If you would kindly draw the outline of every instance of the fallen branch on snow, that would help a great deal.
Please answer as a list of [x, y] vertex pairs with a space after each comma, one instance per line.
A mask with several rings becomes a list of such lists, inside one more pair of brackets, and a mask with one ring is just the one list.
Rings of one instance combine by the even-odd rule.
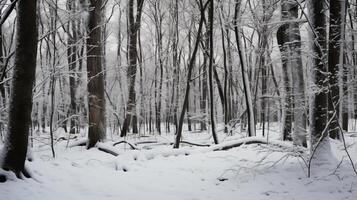
[[139, 149], [130, 143], [126, 141], [120, 141], [113, 144], [113, 146], [115, 146], [122, 143], [128, 144], [131, 148], [133, 150], [137, 150]]
[[268, 144], [281, 147], [283, 148], [287, 148], [289, 149], [294, 148], [294, 150], [298, 150], [300, 152], [305, 152], [306, 150], [306, 148], [298, 146], [295, 146], [288, 142], [281, 141], [277, 140], [269, 140], [268, 142], [266, 138], [258, 137], [247, 137], [249, 138], [245, 138], [237, 140], [227, 142], [216, 145], [211, 146], [209, 149], [209, 150], [216, 151], [224, 150], [228, 150], [232, 148], [238, 147], [242, 145], [257, 144]]

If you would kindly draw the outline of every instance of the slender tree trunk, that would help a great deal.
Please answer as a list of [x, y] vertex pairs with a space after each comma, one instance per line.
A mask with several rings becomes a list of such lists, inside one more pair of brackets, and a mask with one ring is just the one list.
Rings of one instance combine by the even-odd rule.
[[74, 0], [67, 0], [67, 9], [70, 14], [71, 19], [68, 24], [67, 27], [68, 34], [67, 45], [68, 43], [67, 50], [67, 57], [70, 74], [69, 78], [70, 100], [70, 107], [69, 111], [70, 115], [70, 132], [71, 134], [75, 134], [76, 128], [75, 130], [76, 124], [76, 119], [75, 115], [77, 110], [76, 99], [76, 75], [77, 53], [77, 29], [76, 20], [73, 19], [75, 12], [75, 7], [76, 5]]
[[178, 126], [176, 132], [176, 136], [174, 146], [174, 148], [179, 148], [180, 142], [181, 141], [182, 129], [184, 118], [186, 111], [188, 100], [189, 93], [190, 89], [190, 85], [191, 77], [197, 53], [200, 41], [201, 34], [203, 26], [205, 11], [206, 7], [202, 5], [202, 0], [200, 2], [200, 6], [201, 14], [199, 26], [197, 33], [195, 45], [191, 56], [190, 57], [190, 61], [189, 61], [187, 78], [185, 95], [181, 113], [180, 116]]
[[129, 63], [127, 72], [129, 92], [127, 104], [126, 114], [120, 136], [122, 137], [126, 136], [129, 129], [130, 124], [132, 123], [133, 129], [133, 133], [138, 133], [137, 127], [136, 106], [136, 100], [135, 83], [137, 67], [137, 57], [138, 55], [137, 50], [137, 46], [138, 32], [140, 28], [141, 20], [142, 9], [144, 0], [137, 0], [137, 6], [136, 19], [134, 19], [134, 0], [129, 0], [128, 3], [128, 55]]
[[269, 100], [266, 96], [268, 92], [268, 76], [269, 72], [267, 63], [266, 62], [268, 51], [268, 40], [269, 34], [268, 23], [271, 17], [271, 12], [272, 14], [271, 8], [268, 6], [273, 6], [271, 4], [269, 5], [267, 1], [266, 0], [262, 0], [262, 7], [263, 11], [262, 22], [262, 27], [259, 34], [260, 41], [259, 46], [260, 50], [259, 59], [259, 64], [261, 72], [261, 95], [262, 93], [261, 102], [261, 111], [260, 115], [262, 128], [262, 135], [265, 136], [265, 131], [266, 127], [265, 127], [267, 120], [268, 115], [267, 114], [267, 105]]
[[[228, 76], [227, 57], [227, 53], [225, 41], [225, 31], [222, 20], [223, 16], [220, 16], [221, 35], [222, 39], [221, 39], [223, 55], [224, 74], [224, 83], [223, 96], [224, 102], [223, 106], [224, 122], [224, 133], [228, 133], [228, 124], [229, 120], [228, 105]], [[223, 11], [223, 7], [222, 9], [222, 13]], [[227, 37], [229, 37], [228, 34]]]
[[343, 66], [342, 77], [342, 88], [340, 89], [342, 93], [342, 103], [340, 104], [341, 108], [342, 129], [347, 132], [348, 130], [349, 121], [348, 98], [348, 77], [349, 71], [350, 71], [346, 65], [347, 61], [346, 63], [347, 56], [345, 44], [346, 36], [346, 26], [347, 10], [348, 0], [342, 0], [338, 2], [340, 2], [341, 10], [340, 14], [341, 18], [341, 26], [340, 24], [341, 30], [341, 38], [340, 57], [340, 62]]
[[[155, 111], [156, 125], [156, 129], [159, 134], [161, 134], [161, 113], [162, 95], [163, 75], [163, 69], [164, 71], [162, 53], [163, 55], [162, 46], [163, 33], [162, 30], [162, 18], [163, 18], [160, 6], [160, 1], [156, 1], [154, 4], [155, 8], [154, 9], [154, 15], [156, 31], [156, 45], [157, 43], [156, 52], [156, 56], [157, 62], [156, 62], [160, 71], [159, 78], [159, 83], [158, 88], [155, 86], [155, 94], [157, 94], [157, 98], [155, 98], [156, 112]], [[154, 84], [157, 85], [157, 81]]]
[[180, 61], [178, 53], [179, 35], [179, 23], [178, 19], [179, 15], [178, 10], [179, 9], [178, 4], [178, 0], [173, 0], [175, 1], [174, 6], [173, 20], [174, 26], [174, 35], [172, 43], [173, 61], [174, 72], [173, 77], [174, 75], [173, 88], [173, 92], [175, 93], [176, 91], [176, 97], [175, 94], [172, 95], [172, 101], [171, 101], [174, 108], [173, 109], [173, 120], [175, 125], [176, 131], [177, 133], [178, 125], [178, 118], [177, 120], [178, 112], [179, 101], [180, 89]]
[[[5, 73], [5, 65], [4, 60], [5, 62], [4, 56], [3, 45], [3, 41], [2, 26], [0, 26], [0, 92], [2, 103], [6, 102], [5, 101], [5, 90], [4, 83], [2, 83], [4, 79], [5, 78], [3, 78], [5, 74], [2, 73]], [[2, 12], [0, 7], [0, 14], [0, 16]]]
[[250, 84], [249, 81], [248, 72], [244, 62], [244, 58], [242, 53], [240, 37], [238, 25], [238, 20], [240, 9], [241, 0], [235, 0], [235, 7], [234, 22], [233, 20], [234, 25], [235, 37], [237, 45], [238, 53], [240, 62], [241, 70], [243, 81], [243, 87], [245, 95], [245, 101], [247, 109], [248, 123], [248, 136], [254, 136], [256, 135], [255, 128], [254, 111], [253, 110]]
[[[3, 41], [2, 26], [0, 26], [0, 106], [1, 104], [0, 109], [4, 109], [6, 106], [6, 99], [4, 83], [3, 82], [5, 74], [4, 56], [3, 47]], [[4, 128], [3, 117], [3, 113], [0, 113], [0, 139], [1, 141], [3, 137]], [[2, 13], [2, 11], [0, 7], [0, 16]]]
[[214, 11], [214, 0], [210, 0], [209, 13], [209, 40], [210, 48], [209, 46], [210, 51], [209, 56], [209, 80], [210, 100], [210, 108], [211, 126], [212, 134], [214, 141], [215, 144], [218, 144], [218, 140], [215, 128], [215, 120], [214, 115], [215, 117], [214, 106], [214, 96], [213, 91], [214, 93], [213, 86], [213, 69], [214, 53], [214, 49], [213, 31]]

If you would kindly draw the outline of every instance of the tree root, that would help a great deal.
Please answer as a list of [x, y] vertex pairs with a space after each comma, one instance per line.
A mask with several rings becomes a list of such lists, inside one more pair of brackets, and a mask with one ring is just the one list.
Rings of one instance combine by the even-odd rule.
[[10, 171], [14, 173], [17, 178], [23, 180], [25, 178], [32, 178], [31, 174], [25, 167], [23, 170], [19, 171], [10, 170], [6, 168], [3, 169], [5, 173], [1, 173], [0, 174], [0, 183], [2, 183], [6, 182], [8, 178], [7, 179], [8, 175], [6, 173], [10, 173]]
[[3, 183], [7, 181], [7, 177], [3, 174], [0, 174], [0, 183]]

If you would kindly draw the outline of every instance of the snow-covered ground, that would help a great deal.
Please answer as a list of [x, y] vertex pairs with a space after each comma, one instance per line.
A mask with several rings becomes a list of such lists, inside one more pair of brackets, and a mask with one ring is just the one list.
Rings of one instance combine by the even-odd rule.
[[[357, 199], [357, 176], [353, 171], [340, 142], [336, 141], [331, 141], [333, 153], [337, 161], [334, 166], [321, 166], [313, 173], [311, 178], [307, 178], [305, 166], [301, 158], [295, 156], [280, 147], [271, 145], [255, 144], [245, 145], [225, 151], [212, 151], [212, 148], [191, 146], [182, 144], [181, 150], [173, 150], [169, 143], [173, 141], [173, 135], [165, 135], [139, 138], [135, 137], [127, 138], [131, 143], [139, 143], [145, 141], [155, 141], [159, 143], [146, 143], [137, 145], [138, 150], [131, 150], [128, 144], [120, 144], [113, 147], [113, 140], [99, 146], [110, 148], [120, 154], [116, 157], [95, 148], [87, 151], [84, 146], [67, 147], [67, 141], [62, 141], [55, 144], [56, 158], [53, 159], [48, 145], [37, 141], [33, 152], [34, 162], [27, 162], [27, 166], [31, 171], [34, 178], [23, 180], [13, 178], [9, 181], [0, 185], [0, 200], [83, 200], [102, 200], [161, 199], [180, 200], [207, 199], [278, 200], [315, 200], [319, 199], [328, 200], [349, 199], [353, 200]], [[185, 132], [184, 137], [185, 141], [200, 143], [211, 143], [211, 139], [208, 133], [189, 133]], [[357, 165], [357, 139], [356, 134], [348, 134], [347, 138], [349, 150], [354, 161]], [[221, 133], [220, 138], [223, 143], [238, 139], [241, 136], [226, 137]]]

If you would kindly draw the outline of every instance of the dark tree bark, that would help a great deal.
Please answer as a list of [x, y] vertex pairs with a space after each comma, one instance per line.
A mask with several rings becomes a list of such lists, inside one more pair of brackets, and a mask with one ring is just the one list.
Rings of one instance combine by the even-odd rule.
[[[0, 26], [0, 95], [2, 101], [4, 102], [5, 98], [5, 90], [3, 82], [2, 84], [4, 77], [5, 70], [4, 59], [3, 43], [2, 26]], [[0, 17], [2, 12], [2, 11], [0, 7]]]
[[206, 116], [208, 93], [207, 74], [209, 62], [209, 36], [209, 28], [207, 23], [206, 25], [206, 30], [203, 36], [204, 43], [203, 47], [203, 51], [204, 57], [202, 69], [201, 89], [200, 104], [200, 113], [202, 113], [202, 116], [200, 124], [201, 131], [206, 131], [207, 129], [207, 122], [206, 124], [207, 118], [207, 114]]
[[70, 100], [70, 107], [69, 111], [70, 115], [70, 132], [71, 134], [75, 134], [76, 130], [76, 128], [75, 130], [77, 120], [76, 119], [75, 115], [77, 110], [76, 99], [76, 79], [77, 53], [77, 25], [78, 21], [74, 19], [73, 19], [75, 12], [75, 7], [76, 5], [74, 0], [67, 0], [67, 9], [70, 14], [70, 20], [67, 25], [67, 32], [68, 36], [67, 43], [67, 57], [70, 74], [69, 78]]
[[129, 33], [128, 40], [128, 55], [129, 63], [127, 72], [127, 76], [129, 81], [128, 85], [129, 89], [128, 88], [129, 93], [128, 97], [126, 113], [123, 125], [120, 136], [122, 137], [126, 136], [129, 129], [130, 124], [132, 123], [133, 129], [133, 133], [138, 133], [137, 126], [136, 113], [135, 115], [136, 109], [136, 101], [135, 82], [137, 67], [137, 59], [138, 55], [137, 50], [137, 46], [138, 32], [140, 28], [141, 22], [141, 17], [144, 0], [137, 0], [137, 4], [136, 19], [134, 19], [134, 0], [128, 0], [128, 35]]
[[247, 109], [248, 127], [248, 136], [254, 136], [256, 135], [255, 126], [254, 113], [252, 103], [251, 91], [248, 74], [248, 71], [244, 62], [244, 58], [242, 53], [240, 37], [238, 24], [238, 20], [240, 9], [241, 0], [235, 0], [235, 7], [234, 20], [233, 20], [235, 36], [237, 47], [240, 62], [241, 70], [243, 81], [243, 87], [245, 95], [245, 101]]
[[157, 79], [155, 82], [155, 117], [156, 129], [159, 134], [161, 134], [161, 111], [162, 97], [163, 75], [164, 66], [163, 65], [163, 51], [162, 47], [163, 39], [163, 34], [162, 27], [163, 15], [160, 7], [160, 3], [159, 1], [155, 1], [154, 5], [154, 17], [156, 33], [156, 63], [157, 67], [156, 72], [158, 71], [157, 69], [161, 70], [160, 71], [159, 78], [159, 84], [157, 88]]
[[209, 55], [209, 80], [210, 100], [210, 117], [212, 134], [214, 141], [215, 144], [218, 144], [218, 139], [216, 133], [215, 127], [215, 123], [214, 114], [215, 116], [214, 109], [214, 96], [213, 91], [214, 93], [213, 86], [213, 69], [214, 53], [214, 49], [213, 31], [214, 11], [214, 0], [210, 0], [209, 13], [209, 45], [210, 43], [209, 50], [210, 50]]
[[224, 101], [223, 105], [224, 123], [224, 133], [228, 133], [228, 125], [230, 118], [228, 110], [228, 101], [229, 103], [228, 96], [228, 74], [227, 57], [227, 53], [225, 41], [225, 37], [227, 37], [228, 39], [229, 35], [225, 33], [225, 26], [224, 26], [222, 21], [223, 15], [223, 5], [222, 3], [221, 9], [221, 13], [222, 13], [219, 19], [220, 19], [221, 39], [223, 56], [224, 76], [223, 96]]
[[312, 41], [313, 41], [312, 48], [313, 55], [312, 62], [312, 80], [316, 86], [316, 90], [312, 97], [310, 111], [310, 124], [311, 140], [313, 147], [317, 145], [321, 139], [319, 138], [325, 138], [328, 134], [328, 132], [324, 130], [327, 125], [328, 113], [328, 92], [327, 77], [326, 38], [326, 21], [324, 13], [324, 2], [320, 1], [310, 0], [309, 5], [310, 22], [313, 30], [313, 34]]
[[186, 88], [182, 110], [180, 116], [176, 133], [175, 143], [173, 147], [175, 148], [179, 148], [180, 143], [182, 134], [182, 129], [184, 118], [186, 112], [188, 101], [189, 93], [190, 89], [190, 85], [193, 68], [198, 50], [199, 45], [200, 43], [200, 39], [204, 21], [205, 9], [207, 5], [208, 4], [203, 5], [202, 0], [200, 0], [200, 10], [201, 15], [198, 29], [194, 48], [191, 56], [190, 57], [190, 62], [189, 60], [187, 79], [186, 84]]
[[[3, 78], [2, 78], [5, 72], [4, 58], [3, 47], [3, 39], [2, 30], [2, 26], [0, 26], [0, 107], [1, 109], [5, 107], [6, 102], [5, 95], [5, 88], [3, 83]], [[3, 115], [4, 114], [0, 113], [0, 137], [2, 137], [3, 133], [4, 125], [2, 121], [2, 117]], [[0, 16], [2, 12], [1, 8], [0, 7]]]
[[[20, 178], [24, 175], [29, 178], [29, 175], [26, 171], [24, 166], [27, 152], [29, 130], [31, 121], [31, 117], [33, 88], [35, 81], [37, 46], [37, 36], [36, 9], [37, 0], [33, 0], [31, 1], [19, 1], [17, 8], [16, 39], [15, 47], [16, 47], [11, 91], [8, 124], [8, 133], [6, 137], [1, 164], [1, 167], [6, 170], [11, 170]], [[3, 176], [1, 179], [5, 179]]]
[[329, 8], [330, 14], [329, 39], [329, 51], [328, 60], [329, 82], [329, 89], [330, 91], [328, 104], [329, 112], [329, 118], [331, 118], [336, 111], [336, 116], [331, 122], [329, 126], [329, 133], [330, 137], [335, 139], [339, 138], [339, 126], [338, 117], [340, 112], [338, 103], [340, 99], [340, 95], [339, 78], [340, 72], [343, 67], [343, 44], [342, 37], [344, 27], [342, 13], [345, 13], [345, 6], [344, 1], [340, 0], [330, 0], [330, 4]]
[[[285, 25], [280, 26], [277, 32], [277, 39], [279, 46], [280, 51], [281, 53], [282, 67], [282, 71], [284, 87], [284, 92], [283, 111], [282, 128], [283, 136], [283, 140], [292, 140], [291, 131], [292, 131], [293, 103], [293, 98], [291, 88], [291, 77], [290, 70], [291, 66], [289, 64], [289, 52], [287, 43], [289, 42], [288, 32], [290, 31], [287, 24], [283, 24]], [[282, 3], [282, 13], [283, 11], [283, 1]]]
[[94, 147], [98, 141], [104, 140], [106, 136], [105, 123], [105, 103], [104, 86], [105, 88], [104, 79], [104, 73], [102, 67], [102, 49], [102, 29], [101, 31], [102, 24], [102, 0], [91, 0], [90, 4], [88, 24], [87, 50], [87, 54], [88, 88], [88, 109], [89, 121], [88, 140], [87, 147], [88, 149]]
[[262, 128], [262, 135], [265, 136], [265, 126], [267, 119], [267, 103], [268, 101], [266, 97], [268, 90], [268, 69], [266, 63], [266, 59], [268, 40], [268, 27], [269, 15], [268, 6], [266, 0], [262, 0], [263, 17], [262, 18], [262, 27], [259, 33], [260, 37], [259, 35], [260, 40], [259, 47], [260, 53], [258, 54], [259, 58], [259, 63], [261, 71], [261, 96], [262, 94], [261, 103], [261, 111], [260, 115]]

